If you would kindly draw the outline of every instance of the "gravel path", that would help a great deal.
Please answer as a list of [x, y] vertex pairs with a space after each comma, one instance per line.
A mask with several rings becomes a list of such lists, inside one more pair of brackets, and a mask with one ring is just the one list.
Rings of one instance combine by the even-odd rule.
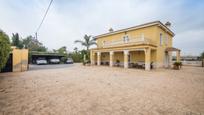
[[56, 115], [131, 115], [199, 115], [204, 114], [204, 68], [194, 67], [183, 67], [182, 70], [171, 70], [163, 69], [153, 70], [149, 72], [142, 70], [117, 68], [90, 66], [90, 67], [77, 64], [66, 68], [34, 70], [20, 73], [0, 73], [0, 115], [9, 114], [21, 115], [25, 114], [27, 115], [40, 114], [45, 115], [49, 114]]

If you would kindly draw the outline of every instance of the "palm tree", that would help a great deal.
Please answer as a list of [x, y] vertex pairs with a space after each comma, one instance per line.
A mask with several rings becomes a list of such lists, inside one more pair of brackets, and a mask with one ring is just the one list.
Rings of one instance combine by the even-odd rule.
[[96, 44], [95, 39], [92, 39], [90, 35], [88, 36], [89, 35], [85, 35], [84, 38], [84, 40], [76, 40], [75, 43], [79, 43], [83, 46], [85, 46], [87, 51], [89, 51], [90, 46], [95, 45]]
[[23, 47], [23, 42], [20, 37], [18, 33], [14, 33], [16, 34], [12, 33], [12, 45], [16, 46], [18, 48], [22, 49]]
[[78, 53], [78, 48], [76, 46], [74, 49], [75, 53]]

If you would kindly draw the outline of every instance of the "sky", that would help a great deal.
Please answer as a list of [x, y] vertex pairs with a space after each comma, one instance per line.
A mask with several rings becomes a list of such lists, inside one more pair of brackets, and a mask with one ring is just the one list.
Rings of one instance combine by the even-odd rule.
[[[204, 49], [204, 0], [133, 0], [54, 0], [51, 6], [47, 16], [38, 33], [38, 40], [42, 42], [49, 50], [61, 48], [59, 47], [63, 46], [67, 46], [68, 51], [72, 51], [76, 47], [83, 49], [84, 47], [74, 43], [75, 40], [82, 39], [85, 34], [94, 36], [108, 32], [109, 27], [115, 30], [121, 29], [149, 22], [158, 20], [164, 23], [168, 21], [172, 24], [171, 28], [175, 35], [173, 39], [173, 47], [181, 49], [183, 55], [199, 55]], [[14, 33], [18, 32], [22, 38], [34, 34], [41, 21], [50, 1], [51, 0], [0, 0], [0, 28], [10, 36]]]

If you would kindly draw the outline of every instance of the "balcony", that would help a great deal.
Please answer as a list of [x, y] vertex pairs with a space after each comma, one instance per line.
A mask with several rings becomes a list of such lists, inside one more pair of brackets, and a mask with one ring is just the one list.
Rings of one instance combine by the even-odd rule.
[[143, 36], [141, 36], [137, 37], [131, 38], [119, 40], [105, 41], [103, 43], [102, 47], [105, 47], [103, 48], [107, 47], [111, 47], [122, 46], [133, 45], [146, 44], [150, 44], [155, 45], [155, 43], [151, 40]]

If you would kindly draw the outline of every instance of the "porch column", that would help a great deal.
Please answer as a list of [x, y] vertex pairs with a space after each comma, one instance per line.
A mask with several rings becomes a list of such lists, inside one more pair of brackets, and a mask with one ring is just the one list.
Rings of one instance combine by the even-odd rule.
[[169, 59], [168, 57], [169, 61], [168, 59], [169, 63], [168, 67], [170, 67], [171, 69], [172, 65], [172, 52], [168, 52]]
[[97, 64], [98, 66], [101, 65], [101, 52], [97, 52]]
[[110, 62], [109, 60], [110, 64], [109, 63], [110, 67], [113, 67], [114, 56], [114, 52], [112, 51], [110, 51]]
[[177, 51], [176, 56], [176, 61], [179, 62], [180, 62], [180, 51]]
[[150, 70], [150, 66], [151, 56], [151, 50], [152, 49], [149, 48], [145, 49], [145, 70], [148, 70], [146, 71]]
[[128, 50], [124, 50], [124, 68], [128, 68], [128, 59], [129, 51]]
[[90, 55], [91, 61], [91, 65], [95, 65], [95, 52], [91, 51], [91, 57]]

